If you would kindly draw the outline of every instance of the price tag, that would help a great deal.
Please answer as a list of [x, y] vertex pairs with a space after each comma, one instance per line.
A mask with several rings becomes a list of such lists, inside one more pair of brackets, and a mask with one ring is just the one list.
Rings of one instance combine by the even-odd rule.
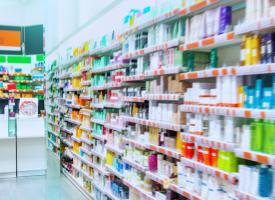
[[267, 28], [271, 26], [271, 22], [270, 18], [266, 19], [261, 20], [261, 28]]

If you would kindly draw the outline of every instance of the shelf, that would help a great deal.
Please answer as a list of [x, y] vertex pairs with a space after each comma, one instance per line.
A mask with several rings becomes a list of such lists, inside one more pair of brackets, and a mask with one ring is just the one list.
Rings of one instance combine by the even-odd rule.
[[144, 98], [144, 99], [149, 100], [162, 100], [173, 101], [177, 101], [183, 96], [180, 94], [146, 94]]
[[91, 66], [84, 66], [84, 67], [80, 69], [81, 74], [82, 73], [90, 70], [91, 68]]
[[91, 132], [92, 130], [92, 128], [87, 127], [83, 125], [84, 126], [80, 126], [80, 129], [84, 130], [88, 132]]
[[74, 145], [66, 139], [64, 139], [63, 142], [64, 143], [71, 147]]
[[180, 132], [180, 131], [183, 126], [181, 125], [176, 124], [172, 124], [168, 122], [160, 121], [149, 120], [139, 119], [139, 118], [123, 116], [124, 120], [130, 122], [131, 122], [148, 126], [156, 127], [175, 131]]
[[74, 179], [72, 175], [68, 172], [66, 171], [68, 170], [63, 169], [63, 172], [72, 183], [73, 181], [73, 183], [79, 190], [83, 192], [88, 199], [95, 200], [95, 199], [92, 195], [92, 194], [87, 191], [82, 185], [75, 180]]
[[60, 161], [60, 159], [57, 154], [56, 154], [48, 147], [47, 146], [48, 149], [56, 160], [57, 160], [58, 164]]
[[91, 122], [103, 125], [105, 125], [105, 121], [93, 118], [91, 118]]
[[91, 181], [91, 184], [95, 187], [103, 194], [105, 194], [105, 190], [100, 186], [99, 185], [97, 182], [93, 181]]
[[[13, 76], [13, 74], [9, 74], [8, 72], [0, 72], [0, 75], [8, 75]], [[30, 76], [31, 76], [31, 75], [30, 74]]]
[[123, 183], [131, 189], [134, 190], [138, 193], [144, 198], [142, 199], [153, 200], [157, 200], [157, 199], [153, 197], [153, 196], [148, 193], [150, 192], [147, 192], [139, 187], [137, 186], [135, 186], [124, 179], [123, 178]]
[[82, 137], [79, 139], [87, 144], [91, 145], [92, 143], [92, 141]]
[[92, 183], [93, 178], [87, 173], [89, 172], [87, 172], [82, 169], [81, 170], [81, 174], [91, 181], [92, 184], [93, 182]]
[[70, 77], [74, 78], [72, 77], [79, 77], [83, 75], [81, 74], [83, 73], [80, 72], [76, 73], [70, 74]]
[[154, 70], [145, 71], [144, 75], [145, 77], [145, 78], [154, 76], [167, 75], [172, 74], [176, 74], [182, 71], [183, 71], [181, 67], [171, 67], [167, 68], [163, 68]]
[[183, 140], [195, 142], [204, 146], [208, 146], [217, 149], [221, 149], [225, 151], [234, 152], [236, 144], [235, 143], [231, 143], [218, 140], [217, 140], [210, 138], [198, 135], [185, 133], [181, 133], [181, 137]]
[[119, 200], [119, 198], [116, 198], [111, 192], [111, 191], [106, 190], [105, 193], [110, 199], [115, 200]]
[[124, 162], [141, 171], [145, 173], [146, 173], [146, 172], [148, 168], [143, 166], [142, 165], [135, 162], [126, 157], [122, 157], [123, 162]]
[[101, 153], [96, 152], [95, 150], [91, 150], [92, 154], [93, 154], [102, 159], [106, 158], [104, 157], [106, 156], [102, 154], [105, 154], [103, 152]]
[[33, 93], [44, 93], [44, 90], [33, 90]]
[[122, 106], [122, 104], [120, 103], [105, 103], [105, 106], [103, 107], [112, 108], [121, 108]]
[[123, 179], [123, 175], [116, 170], [116, 169], [111, 166], [107, 164], [105, 164], [105, 166], [109, 171], [111, 173], [117, 176], [118, 178]]
[[82, 147], [80, 147], [80, 151], [82, 151], [89, 155], [90, 156], [93, 154], [91, 152], [87, 150]]
[[124, 130], [124, 127], [119, 126], [106, 123], [105, 122], [104, 126], [109, 129], [115, 130], [119, 132], [123, 132], [121, 131]]
[[[28, 80], [29, 81], [25, 80], [20, 81], [14, 80], [9, 80], [9, 83], [32, 83], [32, 81]], [[1, 79], [0, 78], [0, 80], [1, 80]]]
[[90, 90], [95, 91], [100, 90], [104, 90], [104, 86], [93, 86], [89, 88]]
[[36, 71], [44, 71], [44, 68], [34, 68], [31, 70]]
[[122, 142], [129, 144], [140, 149], [141, 149], [145, 150], [146, 148], [146, 144], [141, 144], [143, 143], [137, 142], [135, 141], [130, 139], [122, 138]]
[[63, 79], [70, 78], [71, 73], [69, 72], [64, 74], [60, 76], [59, 75], [59, 79]]
[[256, 30], [258, 34], [265, 33], [269, 30], [270, 30], [274, 29], [275, 25], [275, 22], [273, 17], [269, 18], [268, 18], [257, 21], [256, 20], [251, 22], [244, 23], [240, 25], [236, 25], [234, 31], [236, 35], [245, 34], [254, 33]]
[[91, 135], [92, 137], [100, 140], [104, 142], [106, 140], [108, 139], [104, 136], [102, 135], [96, 135], [98, 134], [91, 133]]
[[56, 133], [53, 131], [48, 130], [48, 132], [49, 132], [54, 135], [58, 137], [59, 137], [58, 133]]
[[83, 124], [79, 121], [71, 119], [65, 118], [64, 120], [71, 123], [78, 125], [79, 125]]
[[197, 51], [203, 50], [204, 51], [209, 51], [214, 48], [221, 47], [230, 46], [228, 45], [236, 44], [241, 42], [241, 38], [237, 37], [234, 36], [234, 32], [231, 32], [227, 33], [219, 35], [205, 39], [194, 42], [187, 44], [181, 45], [180, 47], [180, 51], [196, 50]]
[[73, 132], [69, 130], [64, 128], [60, 128], [60, 130], [65, 132], [69, 134], [73, 134]]
[[82, 96], [80, 95], [79, 99], [91, 99], [91, 97], [89, 96]]
[[76, 171], [81, 172], [81, 168], [76, 166], [73, 164], [72, 167], [72, 169], [73, 167]]
[[60, 114], [58, 113], [47, 113], [48, 115], [57, 116]]
[[33, 79], [33, 82], [43, 82], [47, 79], [43, 78], [45, 79]]
[[238, 117], [251, 118], [266, 119], [270, 119], [274, 120], [275, 119], [275, 115], [274, 110], [254, 109], [241, 108], [227, 107], [204, 106], [190, 105], [181, 105], [180, 108], [181, 111], [184, 112], [201, 113], [218, 115], [229, 116]]
[[121, 97], [122, 102], [123, 101], [132, 102], [144, 102], [144, 98], [142, 97]]
[[267, 164], [275, 166], [275, 155], [267, 154], [259, 152], [258, 152], [237, 148], [235, 149], [236, 155], [236, 156], [242, 158], [255, 161], [258, 162]]
[[142, 31], [143, 30], [147, 29], [151, 26], [161, 22], [162, 23], [168, 23], [166, 22], [174, 20], [179, 17], [179, 9], [173, 9], [175, 10], [166, 13], [154, 19], [148, 21], [127, 31], [122, 34], [124, 36], [138, 32]]
[[80, 88], [66, 88], [65, 87], [64, 92], [73, 91], [80, 91], [82, 89]]
[[165, 43], [149, 47], [133, 52], [123, 55], [122, 54], [122, 59], [132, 59], [147, 55], [151, 54], [152, 52], [159, 51], [165, 49], [166, 49], [180, 45], [179, 44], [179, 39], [175, 39], [168, 42], [165, 42]]
[[82, 109], [81, 109], [79, 113], [86, 116], [91, 116], [91, 114], [92, 110], [88, 110], [84, 109], [86, 110]]
[[90, 106], [92, 108], [98, 108], [103, 109], [105, 105], [104, 103], [91, 103]]
[[[205, 70], [196, 71], [194, 72], [189, 72], [180, 74], [180, 80], [194, 79], [201, 78], [215, 77], [220, 76], [230, 75], [234, 75], [236, 72], [236, 68], [230, 67], [225, 67], [223, 68], [217, 68]], [[243, 68], [241, 67], [240, 67], [238, 68]]]
[[95, 49], [90, 51], [90, 55], [95, 55], [102, 51], [102, 47]]
[[160, 147], [156, 145], [149, 143], [147, 145], [146, 143], [146, 148], [150, 149], [154, 151], [160, 152], [161, 153], [175, 158], [180, 159], [182, 155], [182, 153], [176, 150], [171, 149], [166, 147]]
[[211, 175], [214, 176], [218, 177], [224, 180], [232, 182], [234, 184], [236, 183], [237, 179], [237, 173], [232, 173], [226, 172], [217, 168], [210, 166], [204, 164], [196, 161], [194, 160], [189, 159], [182, 157], [181, 160], [181, 162], [185, 165], [198, 170], [202, 171]]
[[160, 175], [153, 173], [149, 171], [146, 171], [146, 176], [152, 180], [153, 180], [163, 185], [164, 183], [164, 179], [159, 177], [161, 176]]
[[48, 139], [52, 144], [58, 148], [61, 147], [59, 145], [54, 142], [49, 138]]
[[91, 72], [92, 73], [96, 73], [105, 72], [121, 68], [121, 64], [115, 64], [111, 65], [108, 65], [108, 66], [95, 69], [91, 69], [90, 73]]
[[62, 64], [62, 69], [64, 69], [71, 66], [76, 63], [80, 62], [79, 57], [75, 57], [71, 59], [72, 60], [66, 61], [66, 62]]
[[115, 51], [122, 48], [121, 45], [121, 44], [122, 43], [119, 42], [115, 43], [107, 47], [103, 47], [102, 50], [103, 53], [109, 51]]
[[75, 105], [65, 104], [65, 107], [68, 107], [77, 109], [81, 109], [82, 108], [78, 105]]
[[91, 80], [87, 80], [89, 81], [84, 81], [80, 82], [79, 86], [80, 85], [83, 86], [87, 86], [91, 85]]
[[[35, 90], [12, 90], [14, 92], [18, 92], [27, 93], [31, 93]], [[9, 92], [11, 92], [10, 90]], [[44, 91], [43, 90], [43, 92], [44, 92]]]
[[205, 200], [203, 199], [196, 194], [194, 194], [182, 188], [181, 188], [175, 184], [172, 183], [171, 185], [171, 189], [181, 195], [189, 199], [196, 200]]
[[63, 153], [71, 159], [75, 158], [73, 156], [68, 154], [69, 153], [64, 152], [66, 153]]
[[122, 77], [122, 82], [133, 81], [144, 80], [144, 75], [133, 75], [135, 76], [130, 76]]
[[79, 143], [82, 141], [78, 138], [74, 136], [71, 136], [71, 139]]
[[48, 123], [54, 125], [55, 126], [59, 126], [59, 125], [51, 121], [48, 121]]
[[103, 88], [106, 89], [110, 88], [114, 88], [121, 87], [121, 82], [115, 82], [113, 83], [108, 83], [104, 84]]
[[275, 73], [275, 63], [270, 63], [272, 64], [263, 64], [247, 66], [239, 67], [235, 68], [235, 75], [245, 75], [260, 74]]
[[124, 150], [118, 148], [107, 144], [105, 144], [104, 147], [110, 151], [116, 153], [118, 155], [123, 156]]
[[237, 197], [241, 200], [268, 200], [269, 198], [260, 197], [252, 194], [250, 194], [246, 192], [236, 189], [234, 192], [235, 192], [236, 197]]

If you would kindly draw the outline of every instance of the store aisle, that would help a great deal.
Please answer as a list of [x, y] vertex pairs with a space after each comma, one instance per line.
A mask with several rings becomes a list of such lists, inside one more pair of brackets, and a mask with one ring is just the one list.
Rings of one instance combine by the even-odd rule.
[[47, 175], [45, 176], [21, 177], [16, 179], [17, 178], [0, 179], [0, 199], [3, 200], [87, 200], [87, 198], [66, 178], [63, 173], [60, 172], [58, 163], [49, 150], [47, 150]]

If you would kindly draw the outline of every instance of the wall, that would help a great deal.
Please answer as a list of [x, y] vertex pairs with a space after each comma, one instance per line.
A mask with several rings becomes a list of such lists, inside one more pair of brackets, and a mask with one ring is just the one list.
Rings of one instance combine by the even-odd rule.
[[[137, 1], [129, 0], [106, 0], [102, 1], [94, 0], [80, 0], [76, 7], [74, 0], [70, 0], [70, 5], [78, 9], [71, 15], [79, 14], [74, 18], [78, 20], [77, 27], [73, 32], [70, 28], [66, 27], [71, 25], [67, 22], [71, 18], [67, 18], [66, 24], [64, 23], [56, 25], [56, 21], [61, 21], [60, 19], [56, 20], [53, 25], [49, 22], [53, 20], [53, 15], [58, 17], [64, 13], [65, 9], [60, 8], [61, 4], [55, 4], [53, 0], [46, 0], [50, 1], [52, 7], [54, 4], [59, 8], [50, 8], [54, 11], [58, 10], [58, 14], [53, 12], [51, 17], [46, 11], [45, 16], [46, 50], [46, 61], [47, 65], [51, 64], [53, 60], [57, 59], [59, 54], [65, 55], [67, 48], [71, 46], [75, 47], [76, 46], [80, 45], [84, 42], [94, 38], [100, 37], [107, 33], [111, 32], [113, 30], [121, 30], [122, 24], [122, 20], [128, 13], [132, 9], [142, 9], [147, 6], [156, 4], [154, 0], [141, 0]], [[63, 32], [63, 30], [68, 30], [66, 35]], [[53, 27], [58, 27], [58, 29], [53, 30]], [[46, 7], [51, 5], [47, 4], [45, 9], [50, 9]], [[75, 25], [75, 21], [73, 21], [73, 26]], [[62, 31], [62, 34], [56, 33]], [[58, 34], [58, 38], [56, 38]]]
[[25, 12], [25, 16], [26, 17], [22, 18], [23, 14], [22, 9], [22, 2], [18, 0], [0, 0], [0, 8], [2, 8], [0, 14], [0, 25], [19, 26], [24, 25], [28, 26], [33, 25], [43, 24], [44, 18], [43, 11], [44, 5], [43, 0], [27, 0], [24, 4]]

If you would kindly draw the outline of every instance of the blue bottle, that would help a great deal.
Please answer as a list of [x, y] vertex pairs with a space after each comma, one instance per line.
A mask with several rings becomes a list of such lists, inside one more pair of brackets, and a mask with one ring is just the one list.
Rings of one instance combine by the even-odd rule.
[[262, 164], [262, 165], [259, 172], [259, 196], [262, 197], [269, 197], [270, 191], [270, 183], [271, 183], [269, 170], [266, 164]]

